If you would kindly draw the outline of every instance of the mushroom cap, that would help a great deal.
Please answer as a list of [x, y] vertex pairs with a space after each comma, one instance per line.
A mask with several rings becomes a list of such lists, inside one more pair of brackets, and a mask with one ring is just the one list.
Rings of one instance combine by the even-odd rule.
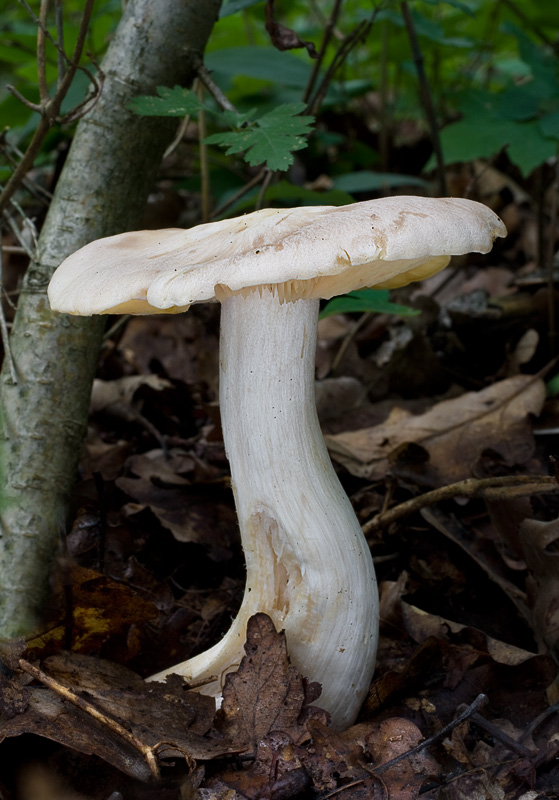
[[52, 309], [66, 313], [85, 315], [115, 313], [180, 313], [193, 303], [217, 300], [264, 285], [276, 286], [280, 301], [314, 297], [327, 298], [366, 286], [395, 288], [431, 275], [447, 265], [451, 255], [490, 251], [495, 238], [506, 235], [505, 224], [486, 206], [466, 199], [401, 196], [361, 202], [341, 207], [311, 206], [288, 209], [264, 209], [236, 218], [200, 225], [188, 230], [177, 229], [131, 232], [93, 241], [67, 258], [57, 269], [49, 285], [48, 294]]

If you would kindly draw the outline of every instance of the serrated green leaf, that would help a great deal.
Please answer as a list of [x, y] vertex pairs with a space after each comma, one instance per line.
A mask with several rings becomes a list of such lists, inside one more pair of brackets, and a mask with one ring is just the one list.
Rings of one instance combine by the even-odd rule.
[[257, 108], [251, 108], [248, 112], [242, 113], [230, 110], [224, 110], [222, 113], [222, 117], [229, 126], [233, 128], [240, 128], [248, 122], [253, 120], [254, 117], [257, 112]]
[[130, 101], [128, 108], [138, 115], [149, 116], [182, 117], [197, 113], [205, 107], [196, 94], [191, 90], [178, 86], [170, 87], [158, 86], [157, 91], [157, 96], [138, 96]]
[[362, 313], [369, 312], [394, 314], [400, 316], [417, 316], [421, 311], [407, 306], [390, 302], [389, 298], [390, 290], [380, 289], [364, 289], [331, 299], [320, 313], [320, 319], [336, 314], [345, 313]]
[[311, 128], [313, 117], [300, 115], [305, 106], [302, 102], [294, 104], [283, 104], [253, 122], [251, 126], [238, 131], [214, 134], [206, 138], [206, 143], [227, 147], [226, 154], [230, 155], [245, 152], [244, 160], [252, 166], [265, 163], [271, 170], [285, 171], [293, 162], [293, 151], [302, 149], [307, 146], [307, 136]]

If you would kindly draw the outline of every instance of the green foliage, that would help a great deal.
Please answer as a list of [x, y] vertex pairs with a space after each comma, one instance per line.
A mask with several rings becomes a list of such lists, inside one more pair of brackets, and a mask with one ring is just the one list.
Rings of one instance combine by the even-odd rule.
[[552, 377], [546, 384], [546, 391], [547, 397], [555, 397], [559, 396], [559, 374]]
[[264, 163], [273, 171], [285, 171], [293, 162], [293, 152], [305, 148], [313, 120], [311, 116], [300, 114], [305, 108], [305, 103], [281, 105], [259, 118], [247, 122], [246, 115], [239, 129], [228, 133], [218, 133], [207, 137], [205, 141], [209, 144], [216, 144], [227, 148], [226, 156], [244, 152], [244, 158], [252, 167]]
[[220, 19], [234, 14], [242, 10], [263, 2], [265, 0], [225, 0], [219, 14]]
[[[230, 201], [251, 176], [248, 168], [262, 163], [286, 176], [270, 183], [263, 199], [256, 188], [228, 206], [228, 213], [250, 209], [257, 199], [273, 205], [320, 204], [337, 205], [403, 188], [431, 191], [416, 167], [413, 175], [402, 174], [407, 168], [384, 162], [377, 149], [381, 127], [387, 126], [392, 148], [407, 147], [406, 130], [417, 136], [426, 131], [415, 65], [398, 0], [365, 5], [361, 0], [346, 0], [316, 79], [315, 89], [325, 78], [342, 41], [375, 11], [374, 23], [368, 36], [360, 40], [328, 84], [310, 137], [311, 119], [304, 115], [303, 100], [315, 63], [304, 50], [278, 51], [265, 30], [265, 0], [224, 0], [204, 59], [214, 81], [238, 110], [238, 115], [220, 112], [211, 98], [202, 99], [181, 87], [158, 87], [156, 96], [137, 98], [133, 109], [139, 114], [184, 117], [206, 111], [209, 149], [209, 186], [214, 209]], [[559, 61], [552, 45], [559, 35], [559, 4], [554, 0], [525, 0], [496, 4], [481, 0], [413, 0], [409, 3], [441, 129], [445, 163], [492, 157], [503, 151], [524, 176], [556, 154], [559, 140]], [[37, 102], [36, 25], [23, 4], [11, 3], [0, 9], [0, 117], [8, 122], [7, 142], [23, 151], [37, 123], [38, 115], [4, 90], [8, 82], [32, 102]], [[275, 6], [279, 21], [319, 48], [331, 7], [294, 0]], [[97, 0], [86, 48], [99, 62], [121, 13], [121, 0]], [[76, 36], [83, 4], [76, 0], [64, 0], [64, 48], [71, 50]], [[200, 191], [200, 168], [196, 146], [190, 146], [187, 174], [179, 173], [176, 186], [193, 194]], [[80, 72], [63, 108], [64, 113], [87, 96], [88, 75]], [[61, 133], [53, 130], [36, 164], [53, 166]], [[57, 53], [47, 44], [47, 79], [52, 92], [57, 81]], [[0, 166], [0, 181], [9, 177], [10, 166]], [[57, 36], [53, 13], [48, 22], [50, 34]], [[312, 189], [322, 173], [329, 179]], [[84, 58], [83, 65], [94, 72], [92, 61]], [[384, 112], [377, 102], [382, 95], [386, 101]], [[38, 0], [30, 5], [37, 11]]]
[[[237, 45], [210, 52], [205, 60], [217, 83], [223, 88], [228, 88], [236, 76], [248, 77], [259, 81], [266, 81], [276, 85], [293, 87], [299, 89], [304, 89], [308, 81], [312, 65], [309, 59], [304, 60], [290, 52], [281, 52], [274, 49], [269, 45]], [[238, 98], [234, 98], [234, 102], [238, 103]]]
[[129, 107], [136, 114], [147, 116], [182, 117], [197, 113], [205, 107], [196, 94], [190, 90], [179, 86], [171, 88], [159, 86], [157, 90], [157, 96], [138, 96], [130, 102]]
[[367, 312], [392, 314], [407, 317], [419, 315], [420, 311], [401, 304], [392, 303], [389, 299], [390, 291], [383, 289], [364, 289], [357, 291], [351, 292], [346, 295], [334, 298], [328, 302], [320, 314], [321, 319], [332, 315], [344, 313], [363, 313]]
[[370, 170], [359, 170], [361, 171], [345, 173], [335, 177], [333, 183], [336, 188], [351, 193], [374, 192], [402, 186], [416, 186], [424, 189], [428, 189], [428, 183], [424, 180], [407, 175], [403, 175], [395, 173], [388, 173], [374, 172]]
[[245, 152], [244, 159], [250, 166], [264, 164], [273, 171], [286, 171], [293, 162], [293, 152], [305, 148], [314, 117], [301, 114], [305, 109], [305, 103], [283, 104], [259, 117], [255, 117], [256, 108], [242, 114], [229, 111], [216, 111], [213, 107], [203, 104], [193, 91], [176, 86], [173, 88], [157, 87], [157, 96], [142, 96], [134, 99], [129, 106], [135, 113], [150, 116], [179, 116], [194, 115], [203, 109], [219, 116], [234, 129], [229, 132], [212, 134], [205, 139], [206, 144], [215, 144], [225, 148], [228, 156]]
[[[0, 4], [0, 119], [7, 128], [8, 141], [22, 150], [37, 125], [38, 115], [7, 91], [7, 85], [13, 85], [19, 93], [32, 103], [38, 103], [36, 47], [37, 43], [37, 26], [24, 5], [16, 2]], [[98, 0], [89, 28], [85, 50], [87, 54], [82, 57], [81, 66], [95, 74], [94, 62], [100, 61], [106, 49], [111, 34], [119, 20], [122, 9], [120, 0]], [[65, 0], [63, 7], [64, 48], [66, 53], [71, 53], [75, 45], [83, 10], [83, 0]], [[87, 96], [90, 80], [86, 72], [78, 72], [62, 109], [62, 114], [77, 106]], [[58, 53], [48, 39], [46, 45], [46, 77], [50, 92], [54, 93], [58, 77]], [[47, 28], [53, 40], [57, 40], [58, 32], [51, 14]], [[30, 5], [38, 15], [40, 3], [30, 1]], [[45, 156], [49, 155], [49, 148], [45, 146]]]
[[556, 155], [559, 145], [559, 62], [556, 55], [550, 50], [534, 43], [523, 30], [509, 23], [505, 27], [517, 40], [519, 56], [525, 68], [521, 81], [508, 81], [506, 87], [497, 92], [475, 87], [462, 93], [459, 97], [458, 107], [463, 119], [446, 127], [441, 137], [446, 163], [465, 162], [479, 158], [489, 158], [504, 149], [512, 162], [527, 176], [537, 167]]

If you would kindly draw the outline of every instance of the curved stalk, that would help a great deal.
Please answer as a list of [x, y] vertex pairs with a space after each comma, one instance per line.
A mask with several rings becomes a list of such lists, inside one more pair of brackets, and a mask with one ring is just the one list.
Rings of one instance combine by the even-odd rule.
[[246, 621], [259, 610], [269, 614], [278, 629], [285, 629], [291, 659], [303, 675], [322, 684], [322, 695], [316, 703], [330, 712], [334, 727], [345, 728], [353, 722], [372, 678], [378, 634], [378, 602], [374, 571], [369, 549], [351, 505], [333, 469], [317, 419], [314, 395], [314, 368], [319, 300], [280, 302], [274, 289], [262, 288], [224, 299], [222, 306], [220, 365], [220, 399], [223, 434], [229, 462], [247, 569], [246, 589], [240, 612], [223, 640], [206, 652], [154, 678], [176, 671], [192, 681], [218, 675], [218, 679], [201, 690], [219, 696], [225, 673], [236, 668], [244, 654]]

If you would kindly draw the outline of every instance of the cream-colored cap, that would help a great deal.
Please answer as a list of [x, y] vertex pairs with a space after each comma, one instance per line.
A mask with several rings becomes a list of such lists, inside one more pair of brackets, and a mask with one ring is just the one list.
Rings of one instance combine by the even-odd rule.
[[68, 257], [57, 269], [49, 285], [48, 296], [53, 310], [80, 315], [119, 313], [143, 314], [184, 312], [193, 303], [217, 300], [262, 285], [276, 285], [280, 301], [314, 297], [327, 298], [367, 286], [394, 288], [428, 276], [447, 266], [451, 255], [489, 251], [496, 237], [507, 235], [503, 222], [488, 207], [467, 199], [402, 196], [365, 201], [341, 207], [311, 206], [288, 209], [264, 209], [237, 218], [200, 225], [189, 230], [173, 229], [124, 233], [92, 242]]

